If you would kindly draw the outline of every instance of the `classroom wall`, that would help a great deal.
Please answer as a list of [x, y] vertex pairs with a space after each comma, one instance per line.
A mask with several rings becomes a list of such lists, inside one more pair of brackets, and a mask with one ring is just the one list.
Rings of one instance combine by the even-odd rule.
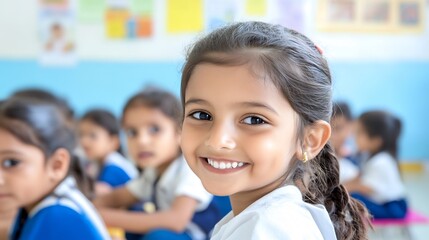
[[[79, 58], [76, 65], [69, 67], [44, 67], [38, 62], [39, 46], [37, 19], [37, 0], [17, 0], [12, 1], [0, 0], [0, 45], [0, 99], [5, 98], [17, 89], [25, 87], [42, 87], [53, 91], [66, 98], [76, 110], [79, 115], [91, 107], [106, 107], [119, 115], [122, 107], [128, 97], [145, 86], [154, 85], [166, 88], [179, 95], [180, 71], [183, 63], [185, 47], [200, 34], [190, 34], [168, 35], [163, 30], [165, 1], [156, 1], [157, 6], [154, 19], [158, 19], [153, 40], [125, 41], [108, 40], [103, 37], [101, 25], [78, 25], [76, 32], [77, 51]], [[402, 34], [325, 33], [319, 32], [314, 24], [315, 0], [307, 0], [304, 7], [306, 11], [305, 20], [305, 32], [324, 49], [325, 55], [330, 62], [334, 83], [334, 99], [349, 101], [355, 116], [368, 109], [381, 108], [394, 112], [404, 120], [404, 130], [401, 140], [400, 157], [405, 160], [429, 160], [429, 145], [424, 137], [429, 135], [429, 129], [425, 123], [429, 116], [427, 109], [429, 97], [426, 92], [429, 87], [429, 22], [427, 18], [424, 33], [400, 35]], [[274, 6], [274, 1], [269, 0], [267, 5]], [[239, 13], [241, 19], [246, 19], [243, 13]], [[270, 21], [273, 19], [256, 19]], [[274, 11], [270, 6], [268, 11]]]

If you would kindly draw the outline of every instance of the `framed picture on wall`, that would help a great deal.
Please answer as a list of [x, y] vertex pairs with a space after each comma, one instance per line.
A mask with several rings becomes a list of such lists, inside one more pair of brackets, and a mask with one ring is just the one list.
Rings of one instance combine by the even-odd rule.
[[426, 0], [319, 0], [316, 20], [318, 29], [322, 31], [342, 32], [346, 31], [353, 32], [390, 32], [395, 33], [422, 32], [424, 29]]

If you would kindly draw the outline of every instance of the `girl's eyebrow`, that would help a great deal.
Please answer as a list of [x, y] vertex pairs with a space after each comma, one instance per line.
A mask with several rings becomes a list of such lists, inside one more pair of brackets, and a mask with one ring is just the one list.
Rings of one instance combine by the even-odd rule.
[[259, 102], [254, 101], [250, 101], [248, 102], [241, 102], [237, 103], [237, 106], [242, 107], [250, 107], [263, 108], [270, 111], [275, 114], [278, 115], [279, 115], [272, 107], [266, 104]]
[[200, 104], [209, 105], [208, 101], [202, 99], [196, 98], [192, 98], [188, 100], [187, 100], [184, 105], [185, 107], [190, 104]]
[[7, 155], [7, 154], [22, 155], [22, 153], [18, 151], [14, 150], [0, 150], [0, 154]]

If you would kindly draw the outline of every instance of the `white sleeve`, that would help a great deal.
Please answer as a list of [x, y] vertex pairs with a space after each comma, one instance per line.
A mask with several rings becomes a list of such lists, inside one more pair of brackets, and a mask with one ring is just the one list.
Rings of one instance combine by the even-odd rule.
[[126, 185], [126, 187], [131, 194], [135, 197], [140, 200], [147, 198], [146, 192], [145, 189], [147, 188], [147, 184], [144, 182], [146, 182], [142, 174], [139, 177], [129, 181]]
[[370, 187], [373, 191], [372, 198], [376, 201], [381, 203], [383, 202], [392, 200], [396, 195], [400, 195], [400, 192], [397, 192], [401, 184], [399, 175], [397, 167], [394, 161], [387, 158], [377, 158], [379, 159], [374, 159], [368, 162], [364, 170], [364, 173], [362, 177], [362, 183], [366, 186]]
[[[309, 213], [293, 207], [292, 208], [274, 209], [270, 209], [248, 217], [243, 222], [237, 223], [235, 230], [228, 235], [227, 239], [233, 240], [240, 239], [250, 239], [254, 240], [267, 239], [303, 240], [313, 239], [316, 240], [322, 240], [323, 237], [314, 222], [314, 221]], [[286, 209], [288, 211], [282, 211]]]
[[199, 178], [195, 174], [189, 167], [185, 161], [180, 174], [177, 180], [179, 182], [175, 190], [174, 194], [177, 198], [177, 196], [187, 196], [192, 198], [198, 201], [199, 203], [196, 210], [201, 211], [207, 208], [210, 203], [212, 199], [212, 195], [206, 191]]

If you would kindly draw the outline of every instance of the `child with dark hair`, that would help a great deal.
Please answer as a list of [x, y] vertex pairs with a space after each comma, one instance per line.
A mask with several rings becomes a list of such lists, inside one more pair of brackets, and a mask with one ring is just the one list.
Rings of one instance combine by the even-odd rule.
[[232, 211], [215, 226], [212, 239], [366, 239], [366, 211], [360, 203], [351, 198], [339, 181], [338, 162], [328, 142], [331, 130], [329, 123], [332, 111], [331, 92], [332, 88], [330, 71], [326, 60], [318, 47], [306, 37], [299, 33], [281, 26], [258, 22], [242, 22], [218, 29], [196, 42], [189, 51], [182, 74], [181, 93], [184, 112], [181, 147], [186, 160], [208, 191], [216, 195], [230, 195]]
[[362, 172], [360, 177], [346, 184], [346, 188], [351, 192], [354, 197], [364, 203], [374, 218], [404, 218], [407, 211], [407, 202], [405, 198], [405, 188], [402, 182], [399, 168], [399, 164], [397, 156], [397, 146], [401, 128], [401, 122], [396, 116], [384, 111], [370, 111], [362, 114], [358, 119], [356, 133], [356, 141], [359, 151], [368, 153], [370, 157], [366, 160], [362, 166]]
[[138, 175], [138, 172], [135, 166], [126, 159], [122, 154], [122, 150], [120, 140], [120, 126], [115, 116], [109, 111], [102, 109], [95, 109], [89, 111], [83, 115], [79, 122], [79, 136], [80, 144], [84, 151], [87, 158], [95, 162], [99, 171], [96, 177], [97, 182], [95, 189], [96, 194], [101, 194], [109, 192], [113, 188], [121, 186]]
[[[127, 137], [128, 148], [129, 154], [138, 166], [143, 170], [139, 178], [131, 181], [123, 187], [114, 189], [111, 193], [101, 196], [94, 201], [104, 219], [109, 226], [121, 228], [127, 231], [127, 240], [142, 239], [146, 240], [159, 239], [206, 239], [209, 232], [220, 218], [220, 214], [212, 202], [212, 195], [205, 190], [197, 176], [193, 173], [181, 155], [180, 146], [180, 125], [182, 116], [180, 103], [175, 96], [168, 92], [157, 89], [148, 89], [133, 96], [126, 104], [123, 111], [122, 124]], [[136, 211], [123, 210], [141, 202], [142, 207]]]
[[359, 169], [356, 162], [352, 162], [357, 158], [353, 158], [350, 149], [345, 148], [346, 142], [351, 135], [353, 120], [350, 109], [347, 103], [343, 102], [338, 102], [333, 104], [333, 110], [330, 124], [332, 129], [330, 141], [334, 150], [336, 156], [339, 161], [340, 182], [344, 183], [353, 179], [357, 177], [359, 173]]
[[0, 105], [0, 192], [2, 196], [0, 206], [12, 201], [19, 209], [9, 239], [109, 239], [105, 226], [93, 207], [79, 189], [74, 176], [79, 176], [82, 172], [79, 167], [79, 163], [73, 153], [75, 146], [75, 135], [63, 112], [53, 103], [41, 100], [22, 97], [13, 97]]

